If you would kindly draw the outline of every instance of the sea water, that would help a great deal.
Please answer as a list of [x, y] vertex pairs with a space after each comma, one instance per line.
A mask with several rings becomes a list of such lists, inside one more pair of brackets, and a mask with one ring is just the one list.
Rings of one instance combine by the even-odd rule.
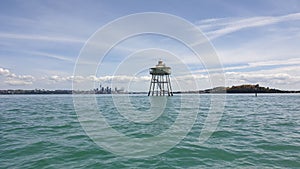
[[[262, 94], [257, 97], [251, 94], [238, 94], [226, 95], [224, 102], [224, 108], [216, 127], [210, 137], [202, 143], [198, 143], [199, 137], [211, 109], [211, 101], [212, 95], [207, 95], [191, 95], [187, 98], [191, 100], [195, 97], [200, 98], [198, 106], [195, 102], [188, 102], [182, 107], [182, 95], [175, 95], [171, 97], [166, 97], [166, 102], [162, 113], [150, 121], [136, 122], [125, 117], [120, 111], [131, 111], [136, 110], [141, 112], [140, 119], [146, 118], [151, 106], [150, 97], [142, 95], [132, 95], [128, 97], [121, 95], [117, 96], [107, 95], [94, 95], [99, 113], [106, 119], [106, 123], [116, 131], [130, 138], [149, 138], [157, 136], [171, 128], [182, 113], [197, 112], [188, 134], [175, 145], [157, 155], [134, 158], [126, 157], [112, 152], [107, 148], [99, 146], [87, 133], [81, 123], [75, 108], [72, 95], [0, 95], [0, 168], [300, 168], [300, 94]], [[122, 100], [129, 98], [130, 106], [116, 104], [116, 99]], [[126, 145], [130, 147], [134, 142], [130, 142]], [[214, 97], [222, 97], [225, 95], [214, 95]], [[124, 141], [120, 139], [120, 144]], [[87, 97], [83, 95], [78, 97]]]

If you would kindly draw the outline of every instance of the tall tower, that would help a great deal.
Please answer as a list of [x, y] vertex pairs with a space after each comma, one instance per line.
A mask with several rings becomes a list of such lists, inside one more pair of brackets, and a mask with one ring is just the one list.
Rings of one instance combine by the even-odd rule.
[[150, 83], [150, 87], [149, 89], [148, 96], [152, 95], [152, 96], [156, 95], [157, 96], [165, 96], [165, 95], [169, 96], [173, 96], [171, 84], [169, 76], [171, 73], [171, 68], [166, 66], [165, 65], [162, 60], [159, 60], [157, 65], [155, 67], [151, 68], [150, 69], [150, 73], [152, 76]]

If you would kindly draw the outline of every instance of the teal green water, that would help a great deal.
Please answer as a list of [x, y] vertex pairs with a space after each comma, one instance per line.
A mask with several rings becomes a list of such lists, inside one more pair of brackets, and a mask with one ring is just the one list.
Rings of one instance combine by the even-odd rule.
[[[189, 134], [178, 144], [167, 152], [151, 157], [132, 159], [116, 155], [98, 146], [87, 136], [79, 123], [75, 112], [71, 95], [26, 95], [0, 96], [0, 168], [300, 168], [300, 95], [260, 95], [256, 98], [252, 95], [226, 95], [226, 101], [225, 110], [216, 131], [204, 144], [194, 144], [198, 138], [210, 105], [209, 99], [211, 95], [201, 95], [201, 106], [195, 123]], [[97, 99], [99, 106], [110, 125], [117, 130], [131, 137], [149, 137], [156, 135], [169, 128], [176, 119], [178, 112], [176, 106], [180, 101], [180, 97], [176, 96], [168, 98], [172, 104], [167, 104], [166, 112], [155, 123], [147, 124], [138, 124], [129, 122], [118, 114], [111, 97], [107, 95], [98, 95]], [[146, 96], [131, 96], [131, 101], [136, 108], [142, 110], [150, 106]]]

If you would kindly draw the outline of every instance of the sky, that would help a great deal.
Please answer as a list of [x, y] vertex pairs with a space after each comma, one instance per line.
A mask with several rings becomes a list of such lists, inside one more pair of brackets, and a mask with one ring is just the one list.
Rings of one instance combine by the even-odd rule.
[[[106, 25], [119, 18], [127, 15], [146, 12], [156, 12], [170, 14], [182, 18], [196, 26], [203, 34], [215, 51], [222, 65], [225, 81], [224, 85], [228, 86], [246, 84], [259, 84], [267, 87], [288, 90], [300, 90], [300, 0], [256, 0], [250, 1], [228, 0], [191, 0], [187, 1], [179, 0], [155, 0], [151, 1], [141, 0], [111, 0], [107, 1], [95, 0], [65, 0], [61, 1], [43, 0], [1, 0], [0, 8], [0, 89], [72, 89], [72, 83], [91, 81], [98, 87], [98, 85], [122, 88], [129, 91], [148, 91], [150, 77], [148, 68], [155, 65], [159, 59], [164, 60], [166, 64], [172, 68], [171, 80], [175, 90], [186, 90], [203, 89], [214, 87], [210, 79], [214, 74], [208, 75], [203, 62], [194, 59], [192, 52], [181, 43], [169, 37], [148, 34], [131, 37], [114, 46], [101, 62], [96, 62], [98, 68], [95, 73], [81, 77], [74, 76], [77, 60], [86, 43], [98, 31]], [[197, 85], [193, 85], [193, 79]]]

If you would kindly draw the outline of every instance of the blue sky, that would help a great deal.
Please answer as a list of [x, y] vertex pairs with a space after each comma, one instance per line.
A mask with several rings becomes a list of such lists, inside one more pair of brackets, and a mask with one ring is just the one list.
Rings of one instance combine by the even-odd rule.
[[[258, 84], [275, 88], [295, 90], [299, 90], [300, 78], [300, 0], [260, 0], [256, 1], [222, 0], [199, 1], [193, 0], [189, 1], [177, 0], [153, 1], [127, 0], [94, 1], [90, 0], [86, 1], [67, 0], [61, 1], [46, 1], [30, 0], [26, 1], [2, 0], [0, 8], [0, 89], [71, 89], [72, 85], [74, 65], [81, 49], [89, 38], [100, 28], [106, 24], [120, 17], [131, 14], [143, 12], [160, 12], [179, 16], [196, 25], [208, 38], [215, 49], [223, 65], [227, 86], [243, 84]], [[144, 48], [160, 48], [178, 54], [186, 62], [198, 81], [200, 89], [211, 87], [208, 83], [209, 79], [200, 63], [194, 62], [187, 51], [175, 42], [165, 37], [153, 36], [146, 35], [132, 38], [119, 44], [118, 48], [113, 49], [105, 58], [96, 75], [92, 75], [82, 80], [93, 80], [97, 83], [107, 85], [114, 79], [117, 87], [129, 88], [127, 81], [132, 81], [138, 90], [147, 90], [149, 79], [146, 69], [136, 72], [128, 71], [127, 73], [119, 70], [116, 75], [112, 73], [126, 56]], [[149, 64], [154, 66], [157, 60], [166, 58], [157, 56], [144, 61], [154, 61]], [[131, 61], [138, 64], [144, 60], [136, 57]], [[178, 77], [177, 80], [184, 79], [186, 82], [189, 77]], [[171, 60], [166, 64], [175, 67]], [[176, 69], [174, 69], [174, 78], [176, 78]], [[129, 70], [131, 66], [122, 68]]]

